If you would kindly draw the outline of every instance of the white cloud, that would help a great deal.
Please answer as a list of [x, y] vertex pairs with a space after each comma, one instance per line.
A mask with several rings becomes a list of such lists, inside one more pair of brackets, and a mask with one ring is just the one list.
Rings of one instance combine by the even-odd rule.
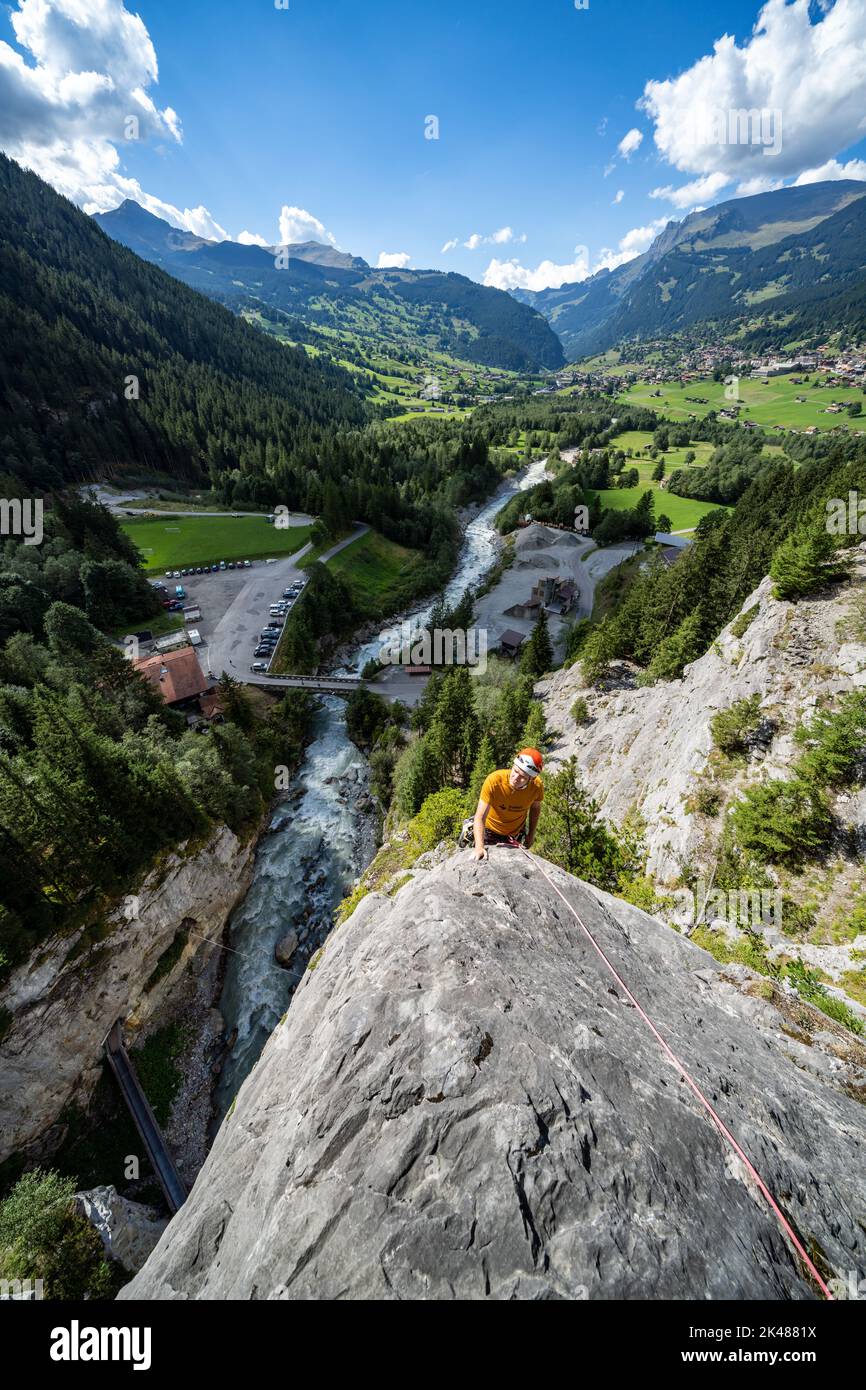
[[775, 190], [783, 186], [783, 180], [779, 179], [766, 178], [756, 175], [739, 183], [735, 191], [737, 197], [746, 197]]
[[456, 248], [458, 244], [458, 238], [454, 238], [449, 240], [442, 246], [440, 254], [445, 254]]
[[266, 248], [270, 245], [264, 238], [257, 234], [244, 230], [239, 233], [236, 239], [238, 243], [245, 245], [255, 245]]
[[311, 213], [299, 207], [284, 205], [281, 210], [279, 221], [279, 241], [282, 246], [311, 240], [336, 246], [336, 239], [325, 227], [323, 223]]
[[616, 193], [612, 202], [613, 205], [617, 205], [621, 203], [625, 195], [624, 190], [620, 189]]
[[120, 152], [133, 148], [136, 140], [167, 140], [178, 144], [182, 138], [180, 120], [171, 106], [159, 109], [147, 90], [158, 82], [158, 64], [152, 41], [141, 17], [125, 9], [122, 0], [22, 0], [9, 17], [16, 37], [26, 57], [5, 42], [0, 42], [0, 148], [89, 211], [109, 210], [128, 196], [179, 226], [209, 235], [225, 233], [203, 208], [183, 211], [146, 193], [137, 181], [122, 174]]
[[378, 254], [377, 268], [404, 268], [408, 266], [411, 260], [410, 253], [387, 253], [383, 251]]
[[493, 259], [484, 272], [483, 281], [485, 285], [506, 290], [520, 288], [531, 290], [540, 290], [546, 288], [558, 288], [563, 284], [584, 280], [590, 274], [588, 249], [584, 246], [576, 246], [574, 252], [575, 260], [568, 264], [557, 264], [549, 260], [542, 261], [535, 269], [526, 268], [515, 258], [504, 261]]
[[616, 167], [615, 162], [611, 162], [605, 166], [603, 175], [605, 179], [613, 172]]
[[599, 255], [595, 270], [606, 268], [612, 270], [645, 252], [670, 220], [666, 217], [662, 217], [647, 225], [631, 229], [619, 242], [617, 249], [603, 248]]
[[625, 159], [629, 159], [632, 153], [636, 152], [640, 146], [643, 140], [643, 134], [638, 128], [631, 128], [622, 139], [617, 147], [620, 155]]
[[699, 200], [712, 200], [725, 187], [731, 182], [729, 175], [720, 172], [710, 174], [678, 187], [669, 185], [653, 189], [649, 197], [666, 199], [679, 209], [687, 209]]
[[526, 243], [526, 234], [516, 235], [510, 226], [505, 226], [489, 235], [474, 233], [463, 243], [464, 247], [469, 250], [475, 250], [484, 245], [502, 245], [512, 242]]
[[519, 288], [535, 291], [547, 288], [558, 288], [563, 284], [580, 282], [602, 269], [612, 270], [645, 252], [671, 219], [663, 216], [644, 226], [633, 228], [621, 238], [616, 248], [603, 248], [592, 265], [588, 247], [581, 245], [574, 247], [574, 261], [568, 264], [558, 264], [549, 260], [542, 261], [535, 269], [523, 266], [515, 257], [506, 261], [492, 260], [484, 273], [483, 284], [506, 290]]
[[679, 171], [702, 177], [727, 175], [727, 181], [780, 180], [820, 168], [862, 137], [866, 87], [866, 5], [863, 0], [839, 0], [812, 11], [808, 0], [768, 0], [759, 14], [752, 33], [741, 46], [730, 33], [718, 38], [710, 53], [675, 78], [647, 83], [639, 106], [654, 120], [654, 142], [664, 159]]
[[833, 158], [818, 168], [806, 170], [800, 174], [795, 181], [796, 186], [823, 181], [834, 181], [842, 179], [866, 180], [866, 161], [859, 159], [852, 159], [843, 165]]

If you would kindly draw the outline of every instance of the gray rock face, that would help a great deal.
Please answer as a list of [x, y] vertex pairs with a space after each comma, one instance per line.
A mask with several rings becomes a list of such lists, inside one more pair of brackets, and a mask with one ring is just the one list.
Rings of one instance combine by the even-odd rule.
[[[684, 861], [713, 861], [706, 844], [707, 826], [696, 812], [692, 801], [700, 776], [706, 772], [713, 745], [711, 726], [713, 715], [737, 701], [758, 694], [764, 714], [775, 721], [779, 731], [743, 780], [790, 776], [793, 762], [801, 751], [790, 737], [802, 717], [822, 702], [831, 703], [842, 694], [866, 687], [866, 644], [848, 639], [854, 625], [850, 607], [855, 597], [866, 592], [866, 549], [852, 553], [851, 584], [796, 604], [774, 600], [771, 580], [766, 577], [743, 605], [742, 615], [749, 623], [741, 632], [735, 620], [724, 629], [706, 654], [685, 668], [683, 679], [621, 691], [600, 691], [583, 685], [579, 663], [562, 669], [537, 685], [549, 727], [560, 732], [547, 762], [551, 769], [575, 754], [588, 786], [607, 819], [621, 824], [630, 810], [638, 810], [646, 823], [648, 870], [661, 884], [679, 882]], [[577, 697], [587, 700], [590, 722], [577, 726], [570, 712]]]
[[159, 1217], [152, 1209], [121, 1197], [113, 1186], [109, 1185], [76, 1194], [75, 1200], [79, 1212], [94, 1226], [101, 1238], [107, 1255], [116, 1260], [131, 1274], [140, 1270], [166, 1228], [167, 1220]]
[[[763, 1198], [561, 901], [524, 856], [503, 849], [478, 865], [466, 851], [416, 874], [392, 897], [370, 894], [331, 938], [241, 1090], [187, 1202], [122, 1298], [131, 1299], [647, 1299], [811, 1299], [817, 1294]], [[750, 1157], [827, 1277], [866, 1268], [864, 1111], [866, 1046], [823, 1015], [777, 991], [742, 967], [726, 967], [647, 914], [545, 866]]]
[[[195, 853], [177, 853], [149, 873], [137, 891], [109, 914], [110, 932], [99, 946], [78, 956], [73, 952], [79, 938], [62, 935], [47, 941], [12, 973], [0, 991], [0, 1004], [12, 1017], [0, 1051], [0, 1159], [48, 1140], [65, 1105], [85, 1105], [101, 1074], [102, 1041], [116, 1019], [123, 1016], [131, 1034], [146, 1028], [159, 1013], [185, 973], [215, 972], [216, 953], [210, 941], [219, 940], [233, 905], [247, 888], [252, 870], [255, 841], [242, 842], [225, 826]], [[190, 937], [173, 969], [150, 990], [146, 986], [155, 968], [183, 925]]]

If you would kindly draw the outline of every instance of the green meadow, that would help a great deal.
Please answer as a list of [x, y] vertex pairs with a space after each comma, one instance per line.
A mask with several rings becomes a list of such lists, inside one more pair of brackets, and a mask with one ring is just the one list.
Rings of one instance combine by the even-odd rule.
[[309, 525], [279, 529], [259, 516], [209, 517], [185, 516], [124, 519], [120, 525], [141, 552], [146, 570], [153, 572], [217, 563], [223, 560], [255, 559], [292, 554], [308, 541], [310, 533]]
[[[810, 373], [810, 381], [804, 385], [794, 385], [788, 377], [772, 378], [765, 382], [741, 376], [738, 386], [741, 421], [750, 420], [768, 429], [774, 426], [803, 429], [812, 426], [826, 430], [838, 427], [860, 431], [866, 430], [866, 415], [851, 418], [845, 410], [839, 414], [826, 414], [826, 408], [833, 400], [858, 401], [866, 407], [866, 398], [859, 388], [827, 387], [816, 383], [825, 380]], [[640, 382], [628, 388], [619, 399], [626, 402], [645, 406], [673, 420], [686, 421], [691, 413], [700, 419], [711, 410], [720, 410], [737, 403], [726, 399], [724, 383], [706, 379], [683, 386], [669, 383], [658, 385]], [[686, 397], [705, 397], [708, 404], [697, 404]], [[798, 402], [797, 396], [805, 397], [804, 403]]]

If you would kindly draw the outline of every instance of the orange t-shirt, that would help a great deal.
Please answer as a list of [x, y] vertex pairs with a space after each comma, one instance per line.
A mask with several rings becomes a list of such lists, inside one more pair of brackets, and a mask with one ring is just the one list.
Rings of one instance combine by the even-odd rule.
[[539, 778], [532, 779], [521, 791], [514, 788], [509, 783], [510, 770], [498, 770], [488, 776], [481, 789], [480, 799], [490, 806], [485, 825], [496, 833], [504, 835], [516, 835], [523, 827], [530, 807], [534, 802], [543, 800], [543, 787]]

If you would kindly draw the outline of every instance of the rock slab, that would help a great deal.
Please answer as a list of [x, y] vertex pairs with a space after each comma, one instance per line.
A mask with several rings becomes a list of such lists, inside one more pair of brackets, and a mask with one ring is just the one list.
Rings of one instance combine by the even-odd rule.
[[[415, 875], [393, 898], [371, 893], [332, 936], [241, 1089], [189, 1198], [121, 1299], [812, 1299], [819, 1296], [763, 1198], [563, 903], [525, 856], [501, 849], [479, 864], [465, 851]], [[727, 967], [649, 915], [546, 865], [548, 872], [746, 1151], [827, 1278], [866, 1268], [865, 1047], [858, 1039], [799, 1001], [765, 997], [773, 987], [741, 966]]]

